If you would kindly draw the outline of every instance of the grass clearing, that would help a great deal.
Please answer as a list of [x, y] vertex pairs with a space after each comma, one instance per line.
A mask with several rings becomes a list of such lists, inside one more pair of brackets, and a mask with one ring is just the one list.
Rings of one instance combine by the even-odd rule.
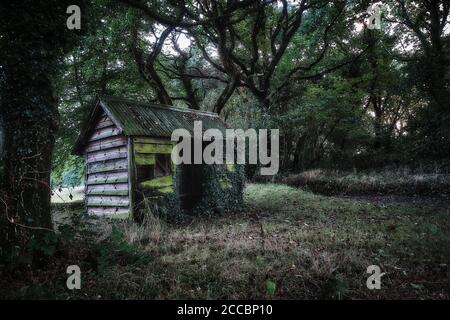
[[[449, 210], [442, 208], [421, 208], [404, 205], [379, 205], [366, 202], [319, 195], [284, 185], [274, 184], [250, 184], [245, 189], [246, 209], [241, 212], [229, 213], [218, 216], [191, 217], [182, 223], [170, 224], [153, 217], [140, 226], [128, 220], [98, 219], [96, 223], [103, 228], [100, 250], [95, 253], [92, 263], [86, 265], [82, 280], [82, 290], [74, 293], [64, 288], [65, 273], [46, 284], [49, 288], [40, 291], [39, 297], [55, 298], [166, 299], [409, 299], [450, 299], [450, 229]], [[366, 286], [366, 268], [375, 263], [387, 274], [382, 278], [382, 290], [368, 290]], [[13, 296], [34, 296], [37, 292], [32, 287], [12, 292]], [[107, 241], [112, 241], [116, 245], [110, 246]]]

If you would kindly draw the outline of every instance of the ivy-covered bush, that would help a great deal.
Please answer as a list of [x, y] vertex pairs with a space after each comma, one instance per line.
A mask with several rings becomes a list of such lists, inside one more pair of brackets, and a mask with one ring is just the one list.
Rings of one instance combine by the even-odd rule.
[[192, 183], [187, 181], [183, 182], [181, 178], [180, 170], [177, 170], [174, 176], [174, 187], [172, 192], [160, 192], [157, 190], [147, 189], [136, 192], [135, 197], [135, 201], [134, 216], [137, 221], [144, 221], [145, 215], [150, 214], [167, 220], [178, 221], [188, 214], [212, 214], [223, 213], [230, 210], [236, 210], [243, 206], [244, 170], [244, 165], [203, 165], [199, 173], [202, 177], [201, 191], [201, 199], [195, 199], [193, 207], [188, 209], [183, 209], [182, 200], [182, 183]]
[[206, 179], [202, 187], [204, 191], [203, 195], [200, 201], [196, 204], [192, 210], [192, 214], [207, 214], [222, 213], [226, 211], [239, 209], [243, 204], [244, 171], [244, 165], [204, 165], [203, 168]]

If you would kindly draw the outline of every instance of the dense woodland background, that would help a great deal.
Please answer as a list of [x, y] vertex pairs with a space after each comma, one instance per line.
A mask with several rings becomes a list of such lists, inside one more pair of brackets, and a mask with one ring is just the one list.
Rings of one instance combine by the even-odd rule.
[[83, 33], [76, 47], [64, 57], [55, 91], [60, 118], [53, 159], [53, 182], [60, 185], [62, 177], [81, 176], [81, 160], [70, 155], [70, 151], [93, 97], [97, 94], [107, 94], [218, 112], [232, 127], [279, 128], [281, 133], [281, 170], [294, 172], [319, 167], [347, 169], [356, 168], [366, 169], [394, 165], [405, 165], [424, 170], [434, 170], [448, 163], [450, 153], [449, 52], [450, 31], [448, 17], [449, 4], [445, 1], [387, 1], [383, 13], [381, 30], [367, 28], [364, 24], [369, 1], [312, 1], [308, 2], [290, 1], [199, 2], [196, 6], [185, 3], [185, 13], [175, 1], [139, 9], [125, 5], [134, 1], [94, 1], [83, 13]]
[[[233, 128], [280, 128], [280, 177], [316, 168], [360, 171], [402, 167], [415, 172], [448, 173], [450, 156], [450, 3], [446, 1], [384, 1], [380, 29], [368, 29], [366, 11], [373, 1], [204, 0], [196, 1], [172, 0], [151, 1], [129, 0], [103, 0], [65, 1], [50, 0], [12, 2], [0, 6], [0, 188], [0, 202], [3, 254], [29, 234], [35, 234], [51, 227], [50, 196], [52, 188], [80, 185], [83, 175], [83, 159], [72, 154], [72, 148], [95, 96], [101, 94], [217, 112]], [[67, 6], [75, 3], [81, 7], [81, 30], [66, 29]], [[248, 180], [257, 179], [254, 168], [247, 168]]]

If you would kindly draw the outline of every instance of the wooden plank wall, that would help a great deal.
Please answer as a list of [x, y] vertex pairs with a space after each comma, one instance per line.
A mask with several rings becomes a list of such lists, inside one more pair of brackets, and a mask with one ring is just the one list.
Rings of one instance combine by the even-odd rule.
[[100, 215], [125, 214], [129, 213], [130, 204], [129, 189], [128, 183], [129, 179], [128, 174], [128, 139], [119, 134], [119, 130], [113, 123], [106, 114], [102, 114], [97, 121], [93, 132], [85, 149], [86, 155], [86, 204], [88, 213]]

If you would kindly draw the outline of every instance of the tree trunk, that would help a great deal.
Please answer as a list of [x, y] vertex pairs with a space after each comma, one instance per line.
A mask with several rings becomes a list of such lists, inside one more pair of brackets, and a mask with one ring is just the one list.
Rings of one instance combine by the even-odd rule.
[[305, 135], [300, 136], [297, 141], [295, 146], [293, 164], [293, 168], [298, 171], [304, 169], [303, 153], [305, 145], [305, 141], [306, 139]]
[[0, 209], [3, 219], [2, 223], [6, 229], [1, 235], [5, 237], [2, 242], [8, 246], [8, 242], [15, 239], [17, 233], [41, 231], [45, 229], [52, 229], [52, 222], [50, 210], [50, 179], [52, 152], [59, 118], [49, 79], [40, 79], [41, 84], [33, 94], [17, 95], [14, 89], [21, 85], [17, 82], [10, 86], [11, 90], [7, 90], [2, 97], [2, 108], [4, 112], [5, 130], [4, 183], [2, 195], [2, 205]]
[[[51, 195], [50, 180], [52, 152], [59, 123], [59, 116], [52, 83], [58, 72], [59, 62], [65, 51], [75, 44], [76, 31], [66, 29], [65, 23], [67, 18], [66, 11], [69, 1], [48, 0], [44, 1], [32, 1], [6, 2], [0, 13], [0, 35], [0, 56], [2, 76], [1, 91], [1, 110], [4, 126], [4, 159], [3, 178], [0, 193], [0, 257], [9, 256], [26, 245], [29, 235], [41, 235], [44, 230], [52, 230], [52, 221], [50, 209], [50, 199]], [[75, 1], [80, 7], [82, 1]]]
[[[54, 135], [57, 128], [58, 116], [55, 104], [50, 95], [46, 103], [50, 114], [41, 118], [40, 123], [22, 116], [20, 111], [11, 113], [6, 118], [5, 133], [6, 137], [5, 146], [4, 172], [6, 185], [6, 196], [8, 200], [8, 219], [25, 225], [51, 228], [50, 205], [50, 177], [52, 152], [55, 140]], [[29, 106], [33, 106], [32, 102], [19, 101], [13, 107], [26, 112]], [[26, 129], [21, 132], [19, 128]]]
[[383, 145], [383, 115], [381, 103], [381, 98], [377, 96], [372, 96], [371, 99], [375, 118], [374, 119], [374, 135], [375, 133], [374, 146], [375, 150], [376, 150], [380, 149]]

